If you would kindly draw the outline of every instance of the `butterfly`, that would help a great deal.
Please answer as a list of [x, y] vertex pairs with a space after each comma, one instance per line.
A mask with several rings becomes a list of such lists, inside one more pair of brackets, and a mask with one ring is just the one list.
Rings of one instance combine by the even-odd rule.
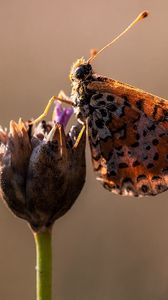
[[143, 12], [121, 34], [87, 61], [83, 58], [77, 60], [73, 65], [71, 69], [70, 76], [72, 88], [71, 96], [69, 101], [73, 106], [77, 118], [81, 123], [86, 124], [90, 146], [93, 166], [94, 170], [99, 174], [98, 178], [106, 189], [120, 195], [139, 196], [156, 195], [168, 189], [168, 101], [127, 84], [116, 80], [98, 75], [94, 73], [91, 62], [95, 57], [114, 42], [138, 21], [146, 17], [148, 12]]

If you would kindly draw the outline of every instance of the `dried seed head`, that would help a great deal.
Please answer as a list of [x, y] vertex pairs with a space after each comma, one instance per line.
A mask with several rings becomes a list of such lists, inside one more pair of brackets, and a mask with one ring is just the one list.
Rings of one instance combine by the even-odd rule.
[[84, 134], [77, 147], [73, 149], [74, 144], [81, 127], [79, 123], [66, 137], [63, 127], [63, 125], [43, 122], [32, 131], [21, 119], [18, 124], [13, 121], [10, 122], [10, 130], [8, 135], [2, 128], [0, 132], [0, 185], [2, 196], [9, 207], [16, 215], [28, 221], [34, 231], [44, 230], [47, 227], [51, 226], [53, 222], [67, 212], [71, 207], [77, 198], [84, 184], [86, 171], [85, 160], [85, 134]]

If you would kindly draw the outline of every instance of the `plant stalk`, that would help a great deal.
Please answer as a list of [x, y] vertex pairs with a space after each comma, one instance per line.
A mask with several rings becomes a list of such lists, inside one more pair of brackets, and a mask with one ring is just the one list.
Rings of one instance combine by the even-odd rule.
[[51, 235], [52, 233], [51, 229], [47, 229], [46, 231], [42, 232], [38, 232], [34, 233], [35, 242], [36, 246], [36, 300], [52, 300], [52, 239]]

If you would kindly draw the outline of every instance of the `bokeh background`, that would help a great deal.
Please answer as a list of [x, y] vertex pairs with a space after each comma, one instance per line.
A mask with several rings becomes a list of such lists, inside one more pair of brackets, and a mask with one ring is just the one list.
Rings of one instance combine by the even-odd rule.
[[[111, 48], [102, 53], [94, 63], [94, 67], [99, 73], [131, 84], [168, 99], [168, 0], [129, 0], [121, 1], [105, 0], [79, 1], [10, 0], [0, 0], [0, 123], [7, 127], [10, 119], [17, 119], [21, 116], [25, 119], [38, 116], [51, 96], [58, 93], [62, 88], [66, 93], [70, 93], [70, 83], [68, 77], [70, 66], [76, 59], [82, 56], [88, 57], [89, 51], [92, 47], [101, 48], [126, 26], [141, 11], [147, 8], [150, 12], [150, 17], [137, 26]], [[69, 213], [55, 223], [53, 235], [54, 274], [53, 283], [53, 299], [66, 300], [164, 300], [168, 299], [168, 191], [156, 197], [140, 198], [123, 198], [110, 193], [101, 187], [100, 183], [96, 181], [91, 165], [89, 149], [87, 146], [87, 177], [86, 184], [79, 198]], [[32, 235], [26, 223], [22, 220], [15, 218], [0, 201], [0, 299], [6, 300], [13, 299], [22, 299], [26, 300], [35, 299], [35, 249]]]

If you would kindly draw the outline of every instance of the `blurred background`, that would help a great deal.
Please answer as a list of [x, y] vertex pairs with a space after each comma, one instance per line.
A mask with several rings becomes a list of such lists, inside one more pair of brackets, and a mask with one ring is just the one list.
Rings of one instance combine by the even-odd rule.
[[[99, 73], [133, 85], [168, 99], [168, 1], [164, 0], [156, 1], [137, 0], [115, 1], [110, 0], [98, 1], [79, 0], [65, 1], [24, 0], [6, 1], [0, 0], [0, 123], [7, 127], [10, 119], [17, 120], [20, 116], [26, 119], [38, 116], [42, 111], [50, 97], [58, 93], [61, 88], [68, 94], [70, 93], [69, 70], [72, 63], [78, 58], [82, 56], [88, 57], [90, 48], [100, 48], [108, 42], [135, 18], [139, 12], [145, 9], [149, 10], [150, 14], [149, 18], [140, 23], [118, 42], [99, 56], [94, 63], [94, 69]], [[147, 300], [168, 300], [168, 191], [156, 197], [140, 198], [123, 198], [108, 192], [97, 182], [93, 173], [90, 158], [89, 148], [87, 145], [87, 177], [86, 184], [78, 200], [69, 212], [55, 223], [53, 235], [54, 276], [53, 281], [53, 299], [66, 300]], [[6, 300], [13, 299], [22, 299], [26, 300], [35, 299], [35, 249], [32, 235], [26, 223], [22, 220], [15, 218], [0, 201], [0, 299]]]

